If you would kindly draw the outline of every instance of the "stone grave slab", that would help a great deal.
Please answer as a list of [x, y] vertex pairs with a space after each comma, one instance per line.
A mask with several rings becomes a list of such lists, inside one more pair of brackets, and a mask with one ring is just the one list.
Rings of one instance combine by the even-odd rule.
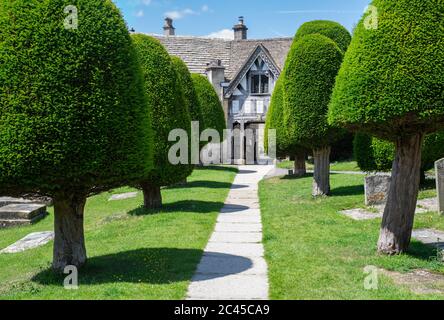
[[46, 206], [41, 204], [36, 204], [31, 203], [27, 204], [11, 204], [0, 208], [0, 220], [25, 219], [31, 220], [40, 215], [45, 214], [46, 210]]
[[444, 214], [444, 158], [435, 162], [435, 167], [436, 181], [437, 187], [438, 201], [437, 199], [438, 205], [438, 212], [442, 214]]
[[442, 231], [435, 230], [431, 229], [420, 229], [418, 230], [414, 230], [412, 233], [412, 237], [421, 242], [427, 245], [430, 245], [442, 250], [444, 250], [444, 232]]
[[344, 215], [354, 220], [361, 221], [368, 220], [379, 219], [383, 218], [381, 213], [375, 213], [368, 211], [364, 209], [358, 208], [359, 209], [355, 209], [340, 211], [340, 214]]
[[32, 233], [8, 247], [0, 251], [0, 254], [11, 254], [23, 252], [32, 249], [42, 246], [48, 243], [54, 239], [54, 232], [44, 232]]
[[129, 199], [136, 198], [138, 196], [138, 192], [128, 192], [130, 193], [117, 194], [110, 197], [108, 201], [117, 201]]

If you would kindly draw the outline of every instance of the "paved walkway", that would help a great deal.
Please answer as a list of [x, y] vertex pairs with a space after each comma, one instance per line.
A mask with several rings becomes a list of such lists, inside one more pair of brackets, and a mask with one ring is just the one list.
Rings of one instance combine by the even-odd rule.
[[191, 300], [268, 300], [268, 287], [267, 266], [264, 256], [264, 248], [262, 242], [262, 228], [260, 208], [258, 194], [258, 183], [272, 170], [274, 166], [239, 166], [239, 173], [235, 179], [224, 207], [221, 212], [214, 232], [205, 250], [204, 255], [193, 278], [189, 288], [187, 297]]

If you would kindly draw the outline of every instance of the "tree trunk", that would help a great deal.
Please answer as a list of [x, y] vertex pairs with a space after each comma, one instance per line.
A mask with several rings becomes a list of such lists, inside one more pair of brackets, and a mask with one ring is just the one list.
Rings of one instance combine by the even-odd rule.
[[406, 251], [410, 244], [419, 189], [421, 160], [421, 150], [424, 134], [418, 134], [414, 136], [399, 138], [396, 144], [396, 155], [393, 166], [392, 173], [392, 179], [387, 202], [384, 213], [378, 245], [378, 252], [391, 255], [399, 254]]
[[302, 177], [306, 175], [306, 171], [305, 152], [300, 152], [295, 155], [294, 168], [294, 175], [298, 177]]
[[84, 236], [84, 210], [86, 202], [86, 196], [72, 194], [55, 197], [54, 202], [54, 213], [55, 217], [54, 224], [54, 229], [55, 235], [53, 257], [53, 269], [58, 272], [64, 273], [65, 266], [74, 266], [79, 268], [86, 264], [87, 258]]
[[160, 209], [162, 206], [162, 201], [161, 188], [158, 186], [154, 185], [150, 183], [142, 183], [141, 186], [143, 192], [144, 198], [144, 205], [145, 209], [151, 210]]
[[312, 195], [316, 197], [319, 196], [326, 196], [330, 195], [330, 161], [331, 147], [327, 146], [329, 147], [325, 147], [313, 150], [314, 156], [314, 173], [313, 188]]

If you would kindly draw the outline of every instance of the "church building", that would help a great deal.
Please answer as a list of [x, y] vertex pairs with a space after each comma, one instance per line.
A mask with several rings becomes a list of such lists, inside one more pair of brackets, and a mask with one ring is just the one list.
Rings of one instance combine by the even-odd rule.
[[[176, 36], [176, 31], [171, 18], [165, 18], [164, 35], [153, 35], [163, 44], [170, 54], [181, 58], [186, 64], [191, 72], [206, 75], [218, 94], [222, 102], [227, 122], [227, 127], [233, 129], [253, 129], [257, 135], [255, 139], [259, 145], [259, 149], [263, 151], [263, 135], [268, 108], [275, 84], [280, 75], [285, 63], [286, 58], [292, 43], [293, 38], [248, 39], [248, 29], [244, 22], [244, 18], [240, 16], [238, 24], [233, 27], [234, 40], [200, 37]], [[234, 161], [241, 163], [245, 161], [245, 152], [241, 151], [240, 157]]]

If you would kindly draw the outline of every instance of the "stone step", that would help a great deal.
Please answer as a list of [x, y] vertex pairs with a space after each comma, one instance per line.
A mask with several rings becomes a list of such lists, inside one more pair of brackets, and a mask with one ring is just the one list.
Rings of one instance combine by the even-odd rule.
[[46, 212], [46, 206], [41, 204], [25, 203], [26, 204], [11, 204], [0, 208], [0, 219], [6, 220], [10, 220], [17, 219], [17, 220], [24, 219], [30, 220], [37, 216]]
[[5, 228], [9, 228], [21, 226], [25, 226], [33, 224], [41, 220], [47, 216], [49, 214], [46, 212], [44, 212], [40, 214], [31, 219], [0, 219], [0, 229]]

